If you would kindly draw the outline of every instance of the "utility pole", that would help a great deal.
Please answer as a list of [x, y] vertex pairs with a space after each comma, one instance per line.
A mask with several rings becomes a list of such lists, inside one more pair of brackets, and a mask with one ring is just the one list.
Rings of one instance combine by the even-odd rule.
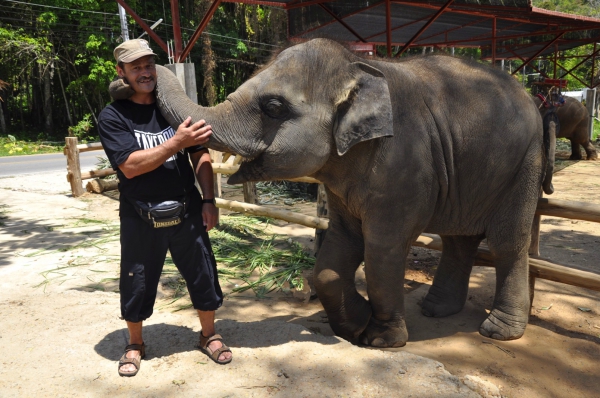
[[121, 29], [121, 36], [124, 42], [129, 40], [129, 36], [127, 24], [126, 13], [124, 8], [119, 4], [118, 6], [119, 12], [120, 21]]

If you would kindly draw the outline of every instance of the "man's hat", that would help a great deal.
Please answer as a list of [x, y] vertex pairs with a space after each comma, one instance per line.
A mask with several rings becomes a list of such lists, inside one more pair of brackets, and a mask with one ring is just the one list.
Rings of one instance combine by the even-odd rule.
[[149, 45], [147, 41], [142, 39], [133, 39], [124, 42], [118, 46], [114, 50], [114, 56], [117, 62], [129, 63], [134, 61], [144, 56], [151, 55], [156, 55], [152, 50]]

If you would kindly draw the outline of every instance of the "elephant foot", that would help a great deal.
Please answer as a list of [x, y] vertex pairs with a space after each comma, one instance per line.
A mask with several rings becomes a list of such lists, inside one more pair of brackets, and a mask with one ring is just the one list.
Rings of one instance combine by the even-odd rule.
[[574, 155], [574, 154], [569, 157], [569, 160], [582, 160], [582, 158], [581, 154], [577, 155]]
[[370, 304], [360, 296], [360, 300], [352, 305], [352, 316], [347, 316], [343, 318], [340, 315], [343, 311], [333, 311], [331, 312], [326, 309], [328, 316], [330, 326], [335, 334], [351, 342], [356, 342], [356, 340], [367, 326], [371, 318], [372, 310]]
[[464, 307], [465, 299], [452, 294], [447, 294], [432, 286], [421, 304], [421, 311], [423, 315], [430, 317], [444, 317], [455, 314], [461, 311]]
[[514, 340], [523, 336], [527, 323], [527, 316], [521, 317], [504, 313], [498, 310], [494, 309], [489, 315], [487, 319], [480, 325], [479, 333], [483, 336], [498, 340]]
[[593, 152], [594, 153], [588, 153], [587, 156], [587, 160], [597, 160], [598, 157], [597, 153]]
[[408, 339], [408, 333], [404, 319], [399, 321], [389, 322], [379, 321], [372, 317], [367, 327], [361, 335], [359, 340], [363, 344], [375, 347], [382, 348], [401, 347], [405, 345]]

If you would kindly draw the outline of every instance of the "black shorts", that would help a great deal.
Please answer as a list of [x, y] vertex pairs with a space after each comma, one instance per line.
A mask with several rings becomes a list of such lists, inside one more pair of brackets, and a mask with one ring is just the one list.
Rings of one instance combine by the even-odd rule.
[[154, 228], [139, 217], [121, 217], [121, 256], [120, 287], [121, 314], [124, 319], [131, 322], [143, 321], [152, 315], [160, 277], [168, 249], [171, 254], [174, 263], [185, 280], [190, 297], [195, 309], [205, 311], [214, 311], [222, 305], [223, 297], [218, 279], [216, 263], [204, 224], [200, 212], [193, 214], [187, 214], [180, 225], [163, 228]]

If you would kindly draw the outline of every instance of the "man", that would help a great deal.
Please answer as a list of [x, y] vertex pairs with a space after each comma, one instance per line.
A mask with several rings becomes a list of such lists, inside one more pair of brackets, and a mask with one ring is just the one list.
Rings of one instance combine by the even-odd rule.
[[[217, 275], [216, 264], [207, 234], [218, 222], [218, 212], [215, 206], [212, 168], [208, 151], [202, 146], [212, 134], [211, 127], [202, 120], [192, 124], [189, 117], [174, 132], [157, 108], [154, 90], [156, 83], [155, 55], [145, 40], [136, 39], [124, 42], [114, 50], [118, 74], [125, 84], [129, 84], [133, 94], [128, 100], [116, 100], [101, 112], [98, 121], [101, 141], [113, 168], [117, 170], [120, 194], [121, 248], [120, 281], [121, 313], [126, 322], [130, 337], [129, 342], [119, 363], [119, 375], [124, 376], [135, 376], [145, 355], [145, 345], [142, 336], [142, 322], [152, 315], [158, 285], [167, 251], [170, 251], [173, 261], [186, 281], [191, 300], [201, 322], [200, 349], [216, 363], [225, 364], [232, 360], [232, 353], [215, 331], [214, 320], [215, 310], [222, 305], [223, 298]], [[204, 195], [203, 200], [195, 185], [194, 173]]]

